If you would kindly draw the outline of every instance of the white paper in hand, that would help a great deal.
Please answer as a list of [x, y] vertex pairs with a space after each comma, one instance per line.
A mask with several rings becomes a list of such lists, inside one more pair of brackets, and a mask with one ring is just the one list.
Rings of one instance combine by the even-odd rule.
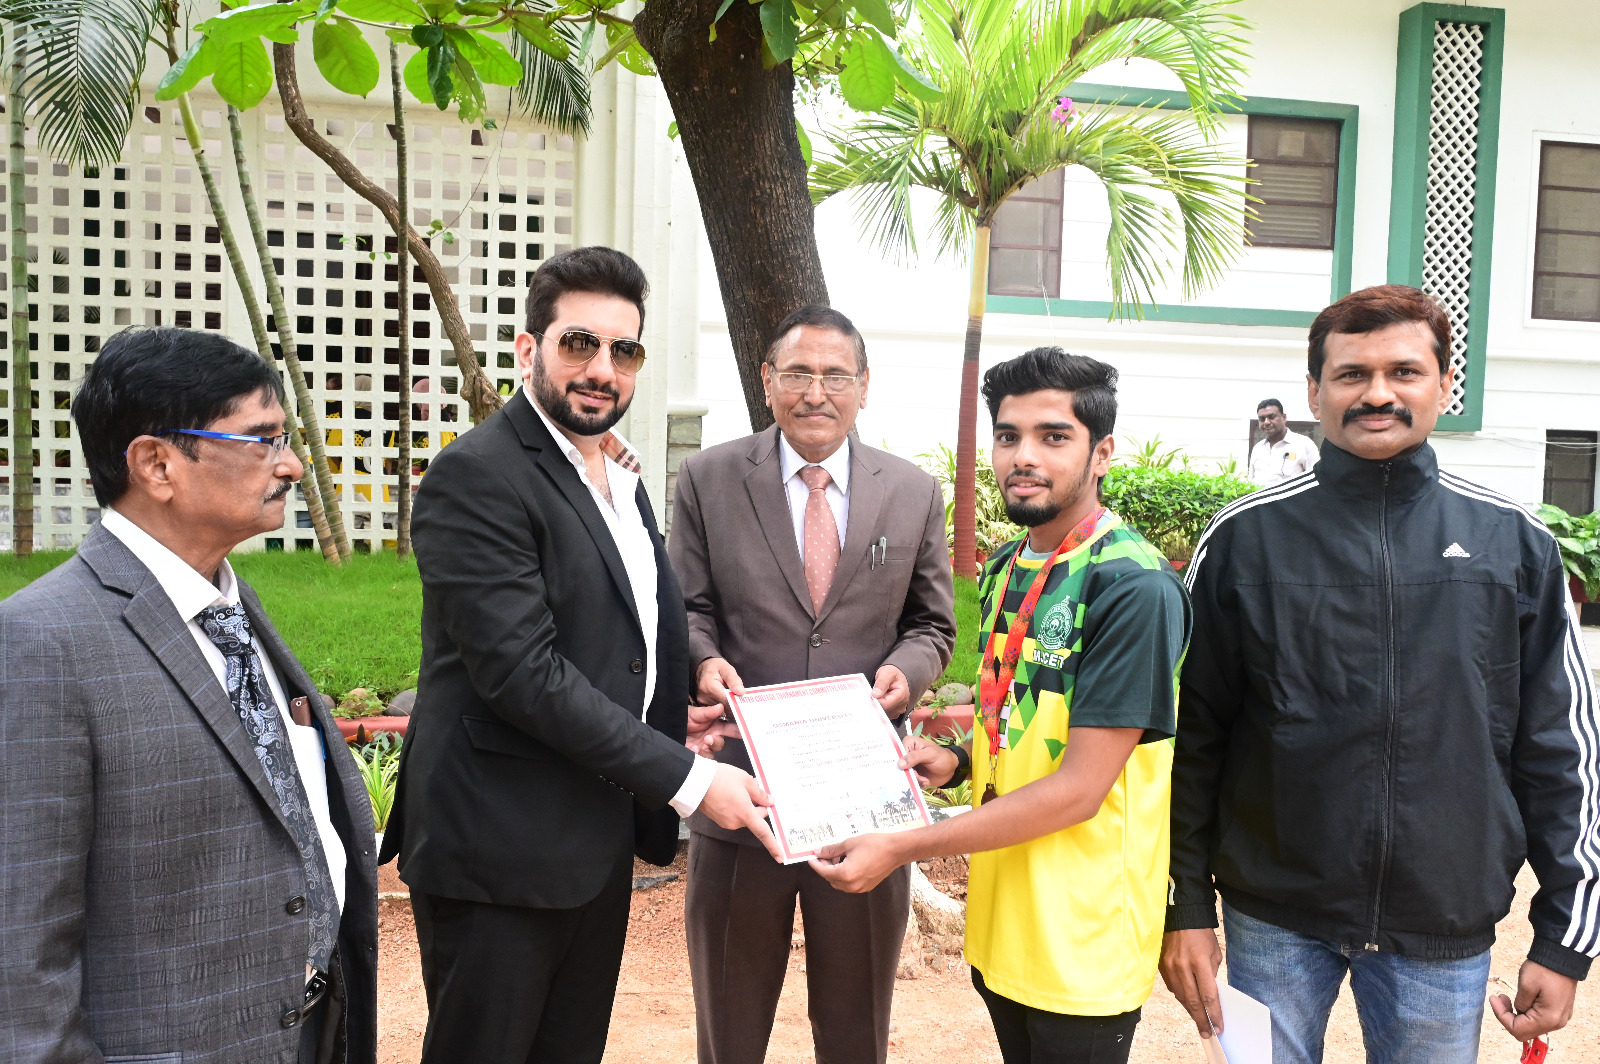
[[1218, 983], [1218, 990], [1222, 1013], [1223, 1032], [1216, 1039], [1208, 1040], [1218, 1042], [1227, 1064], [1272, 1064], [1272, 1038], [1270, 1012], [1266, 1005], [1224, 983]]

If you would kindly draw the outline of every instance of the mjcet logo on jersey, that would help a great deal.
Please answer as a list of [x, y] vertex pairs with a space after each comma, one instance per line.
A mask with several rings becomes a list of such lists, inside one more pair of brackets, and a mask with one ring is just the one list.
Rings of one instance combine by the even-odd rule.
[[1073, 605], [1070, 599], [1065, 599], [1049, 610], [1038, 627], [1036, 638], [1037, 645], [1047, 650], [1058, 651], [1067, 647], [1073, 626]]

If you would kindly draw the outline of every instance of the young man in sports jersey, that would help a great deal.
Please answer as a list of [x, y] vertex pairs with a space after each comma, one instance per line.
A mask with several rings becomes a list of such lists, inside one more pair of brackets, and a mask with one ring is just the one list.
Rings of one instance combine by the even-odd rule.
[[1516, 874], [1526, 859], [1540, 882], [1529, 911], [1534, 936], [1514, 995], [1491, 998], [1495, 1017], [1522, 1042], [1564, 1026], [1600, 943], [1600, 837], [1596, 824], [1600, 731], [1595, 688], [1572, 612], [1558, 545], [1549, 531], [1516, 501], [1441, 470], [1427, 438], [1452, 400], [1449, 320], [1435, 301], [1413, 287], [1386, 285], [1355, 292], [1319, 313], [1308, 338], [1308, 399], [1326, 434], [1315, 470], [1241, 499], [1219, 513], [1201, 539], [1187, 575], [1195, 613], [1194, 643], [1181, 675], [1182, 707], [1173, 774], [1171, 895], [1160, 971], [1205, 1036], [1228, 1023], [1217, 1005], [1216, 891], [1221, 890], [1229, 984], [1270, 1006], [1274, 1064], [1319, 1064], [1331, 1007], [1348, 973], [1371, 1064], [1470, 1064], [1478, 1058], [1495, 925], [1509, 913]]
[[1116, 371], [1108, 365], [1052, 347], [1035, 349], [989, 370], [982, 390], [994, 421], [993, 464], [1011, 519], [1030, 531], [993, 554], [982, 576], [980, 716], [971, 751], [912, 740], [904, 761], [930, 786], [946, 786], [970, 775], [981, 804], [971, 813], [906, 833], [864, 835], [824, 849], [816, 870], [843, 890], [865, 891], [906, 862], [971, 852], [965, 955], [988, 1008], [1006, 1064], [1119, 1064], [1126, 1061], [1143, 1004], [1153, 988], [1165, 909], [1171, 764], [1176, 680], [1191, 625], [1187, 598], [1165, 557], [1099, 502], [1098, 489], [1113, 452]]

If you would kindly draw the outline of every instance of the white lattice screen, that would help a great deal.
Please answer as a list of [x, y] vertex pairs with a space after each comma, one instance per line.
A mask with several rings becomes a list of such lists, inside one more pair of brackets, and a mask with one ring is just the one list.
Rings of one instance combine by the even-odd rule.
[[[36, 548], [74, 547], [99, 516], [68, 412], [72, 389], [104, 339], [129, 324], [158, 324], [221, 331], [250, 347], [252, 332], [174, 105], [140, 106], [120, 165], [86, 173], [30, 154], [28, 163], [31, 294], [37, 433]], [[377, 550], [394, 537], [398, 374], [393, 262], [383, 257], [388, 230], [380, 217], [286, 131], [281, 113], [268, 104], [244, 115], [246, 140], [269, 239], [323, 425], [349, 532], [358, 550]], [[489, 131], [421, 107], [410, 110], [413, 224], [422, 232], [437, 217], [456, 235], [455, 243], [430, 242], [449, 273], [486, 370], [504, 395], [515, 389], [512, 338], [519, 327], [528, 275], [543, 258], [571, 245], [575, 159], [573, 140], [515, 119]], [[418, 272], [413, 291], [413, 460], [420, 474], [433, 453], [471, 425], [451, 350]], [[383, 174], [394, 193], [396, 161], [389, 108], [342, 101], [336, 111], [312, 102], [308, 109], [367, 174]], [[220, 102], [195, 94], [209, 161], [224, 188], [235, 229], [252, 259]], [[255, 544], [307, 549], [315, 543], [302, 497], [282, 529]], [[14, 446], [9, 423], [12, 339], [0, 331], [0, 435]], [[11, 447], [0, 465], [0, 550], [11, 549]]]
[[1468, 338], [1471, 327], [1470, 287], [1472, 264], [1472, 240], [1476, 201], [1476, 164], [1479, 135], [1480, 95], [1484, 53], [1484, 33], [1481, 25], [1440, 21], [1435, 26], [1429, 126], [1423, 269], [1423, 288], [1438, 299], [1449, 315], [1453, 327], [1451, 358], [1455, 373], [1448, 414], [1462, 414], [1465, 410]]

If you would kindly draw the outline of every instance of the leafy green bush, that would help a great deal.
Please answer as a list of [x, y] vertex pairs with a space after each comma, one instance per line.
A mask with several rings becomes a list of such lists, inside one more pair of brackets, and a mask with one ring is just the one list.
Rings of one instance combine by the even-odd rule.
[[1543, 503], [1537, 510], [1538, 515], [1556, 536], [1565, 571], [1582, 582], [1587, 596], [1591, 601], [1600, 601], [1600, 513], [1573, 515], [1558, 507]]
[[[978, 551], [986, 555], [1021, 533], [1021, 529], [1009, 521], [992, 464], [980, 454], [976, 469], [976, 544]], [[954, 543], [953, 525], [956, 454], [942, 443], [935, 451], [920, 455], [924, 468], [939, 481], [946, 500], [946, 520], [947, 542]]]
[[1188, 560], [1192, 555], [1194, 546], [1210, 519], [1227, 504], [1255, 490], [1257, 485], [1228, 474], [1205, 473], [1189, 468], [1168, 466], [1141, 465], [1113, 465], [1102, 485], [1102, 499], [1106, 506], [1139, 531], [1170, 558]]

